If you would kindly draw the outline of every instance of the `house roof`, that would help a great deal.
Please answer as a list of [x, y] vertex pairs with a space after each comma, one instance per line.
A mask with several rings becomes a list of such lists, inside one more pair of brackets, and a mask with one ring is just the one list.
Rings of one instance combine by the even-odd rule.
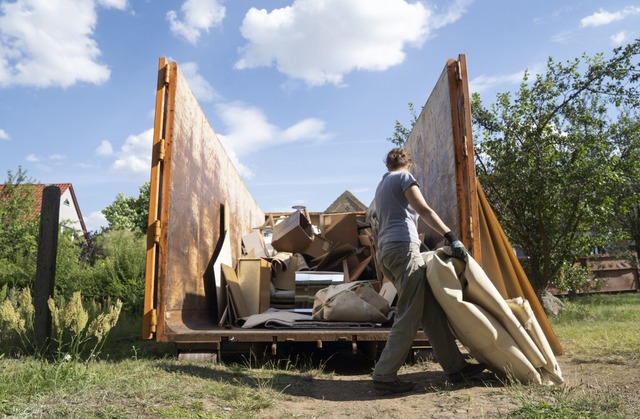
[[339, 213], [344, 212], [365, 211], [369, 208], [355, 197], [351, 192], [347, 190], [340, 195], [325, 211], [325, 213]]
[[[57, 186], [60, 190], [61, 197], [68, 189], [72, 198], [74, 207], [78, 216], [81, 227], [84, 234], [87, 235], [87, 231], [81, 211], [71, 183], [56, 183], [54, 184], [29, 184], [29, 186], [35, 186], [35, 201], [33, 211], [34, 216], [39, 215], [41, 211], [43, 191], [46, 186]], [[4, 185], [0, 183], [0, 195], [3, 191]]]

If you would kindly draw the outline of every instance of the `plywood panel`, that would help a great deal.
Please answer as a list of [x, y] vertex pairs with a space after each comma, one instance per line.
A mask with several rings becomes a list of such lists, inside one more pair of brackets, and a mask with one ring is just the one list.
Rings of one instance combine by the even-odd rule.
[[[440, 76], [437, 83], [422, 110], [405, 145], [412, 155], [415, 163], [414, 173], [427, 202], [457, 235], [460, 231], [459, 206], [457, 200], [456, 189], [456, 166], [449, 80], [446, 66]], [[420, 230], [425, 233], [425, 241], [430, 248], [435, 248], [438, 244], [442, 244], [442, 237], [422, 224]]]
[[158, 339], [163, 340], [161, 335], [171, 333], [173, 321], [200, 323], [208, 319], [213, 322], [217, 319], [214, 271], [214, 254], [224, 236], [225, 217], [227, 222], [232, 261], [235, 265], [241, 251], [241, 237], [264, 222], [264, 214], [247, 188], [204, 114], [176, 63], [169, 63], [168, 100], [161, 111], [168, 121], [165, 139], [165, 154], [159, 179], [161, 192], [159, 199], [161, 234], [159, 243], [157, 281]]
[[[405, 146], [412, 154], [415, 164], [413, 172], [420, 185], [428, 204], [435, 210], [445, 223], [463, 242], [474, 258], [480, 258], [480, 246], [478, 220], [478, 208], [475, 187], [475, 175], [466, 64], [465, 55], [460, 55], [458, 60], [448, 60], [432, 92], [422, 110], [410, 134]], [[443, 238], [421, 222], [420, 231], [425, 234], [425, 242], [431, 249], [444, 244]]]

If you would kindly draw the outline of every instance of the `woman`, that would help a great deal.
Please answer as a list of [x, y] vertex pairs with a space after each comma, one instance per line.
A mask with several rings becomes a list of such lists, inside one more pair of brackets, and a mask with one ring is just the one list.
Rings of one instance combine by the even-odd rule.
[[399, 380], [396, 373], [405, 361], [419, 326], [426, 332], [433, 349], [435, 357], [447, 375], [449, 381], [458, 382], [479, 374], [485, 369], [487, 365], [467, 363], [459, 350], [454, 337], [448, 326], [447, 319], [426, 281], [426, 266], [420, 251], [420, 241], [417, 228], [418, 217], [422, 218], [434, 230], [445, 237], [450, 245], [452, 256], [463, 260], [467, 252], [464, 246], [444, 223], [432, 208], [428, 206], [415, 178], [409, 171], [413, 164], [409, 152], [403, 148], [394, 148], [387, 154], [386, 163], [388, 171], [378, 185], [374, 199], [375, 213], [378, 222], [377, 241], [377, 260], [382, 272], [394, 285], [398, 293], [397, 312], [387, 342], [373, 373], [373, 386], [379, 390], [399, 393], [409, 391], [414, 387], [414, 383]]

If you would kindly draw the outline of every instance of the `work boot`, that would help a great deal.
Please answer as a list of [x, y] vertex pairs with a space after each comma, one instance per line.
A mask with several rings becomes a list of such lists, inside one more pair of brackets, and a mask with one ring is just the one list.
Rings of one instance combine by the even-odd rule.
[[408, 381], [402, 381], [397, 378], [392, 381], [387, 381], [373, 380], [373, 386], [376, 390], [384, 392], [398, 393], [402, 393], [410, 391], [415, 387], [415, 383]]
[[484, 363], [473, 364], [475, 363], [466, 363], [464, 367], [458, 371], [451, 373], [447, 374], [447, 378], [449, 382], [454, 383], [459, 383], [477, 376], [481, 374], [485, 370], [489, 367]]

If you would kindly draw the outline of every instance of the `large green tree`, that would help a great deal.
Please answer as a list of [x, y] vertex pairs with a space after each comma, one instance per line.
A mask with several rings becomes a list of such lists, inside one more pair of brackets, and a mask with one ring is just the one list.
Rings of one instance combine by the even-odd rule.
[[37, 242], [39, 226], [39, 217], [34, 212], [36, 201], [34, 181], [27, 176], [27, 172], [20, 167], [16, 172], [8, 171], [7, 178], [0, 193], [0, 286], [5, 284], [22, 287], [30, 284], [35, 276], [37, 253]]
[[108, 224], [107, 230], [125, 230], [139, 232], [146, 234], [148, 222], [148, 214], [150, 190], [150, 183], [148, 181], [139, 188], [139, 193], [138, 197], [132, 197], [126, 196], [120, 192], [113, 203], [101, 210], [107, 220]]
[[619, 153], [612, 139], [613, 125], [620, 106], [636, 106], [638, 102], [638, 60], [640, 41], [616, 49], [608, 60], [601, 53], [592, 58], [585, 56], [566, 63], [556, 63], [550, 58], [544, 73], [531, 77], [527, 73], [517, 93], [499, 93], [490, 108], [485, 107], [477, 94], [472, 97], [472, 111], [476, 148], [476, 166], [478, 177], [493, 208], [512, 243], [522, 248], [530, 259], [530, 281], [536, 290], [544, 290], [554, 279], [564, 265], [587, 253], [596, 245], [608, 240], [607, 229], [614, 207], [613, 192], [619, 185]]
[[622, 113], [613, 127], [612, 137], [620, 157], [618, 171], [620, 175], [620, 181], [618, 186], [614, 191], [614, 211], [616, 219], [625, 239], [631, 239], [634, 243], [636, 255], [640, 255], [640, 113], [636, 108]]

